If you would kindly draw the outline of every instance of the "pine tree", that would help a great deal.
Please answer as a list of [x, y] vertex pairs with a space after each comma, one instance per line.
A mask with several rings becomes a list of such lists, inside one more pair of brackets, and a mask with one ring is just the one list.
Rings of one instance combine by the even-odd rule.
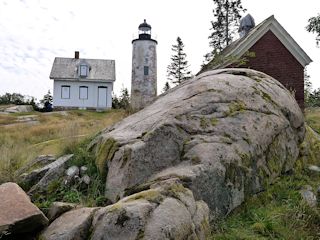
[[51, 94], [50, 90], [48, 90], [48, 93], [44, 95], [42, 100], [40, 100], [40, 103], [45, 104], [45, 103], [49, 103], [52, 104], [53, 98]]
[[320, 15], [319, 13], [317, 17], [313, 17], [308, 20], [309, 24], [307, 25], [306, 30], [309, 32], [315, 33], [317, 34], [316, 38], [316, 42], [318, 46], [319, 45], [320, 39]]
[[130, 107], [130, 96], [128, 90], [128, 89], [123, 87], [121, 91], [121, 94], [119, 98], [119, 104], [120, 108], [122, 108], [126, 110], [128, 110]]
[[167, 92], [170, 88], [169, 82], [166, 82], [163, 88], [163, 92]]
[[50, 112], [48, 111], [52, 111], [52, 106], [53, 98], [49, 89], [48, 92], [46, 95], [45, 94], [42, 100], [40, 100], [40, 104], [41, 102], [44, 106], [43, 111]]
[[174, 53], [171, 57], [171, 63], [167, 68], [167, 74], [168, 80], [175, 84], [180, 84], [181, 82], [186, 80], [192, 77], [191, 73], [192, 72], [188, 70], [189, 67], [188, 62], [186, 59], [186, 54], [184, 51], [184, 45], [180, 37], [177, 38], [177, 43], [176, 45], [172, 45], [172, 50]]
[[215, 20], [211, 21], [212, 29], [211, 27], [212, 32], [209, 37], [210, 40], [209, 45], [214, 49], [209, 53], [212, 57], [220, 52], [227, 46], [231, 43], [236, 32], [241, 17], [241, 13], [247, 11], [242, 6], [241, 0], [213, 0], [214, 4], [217, 7], [213, 9], [213, 13]]

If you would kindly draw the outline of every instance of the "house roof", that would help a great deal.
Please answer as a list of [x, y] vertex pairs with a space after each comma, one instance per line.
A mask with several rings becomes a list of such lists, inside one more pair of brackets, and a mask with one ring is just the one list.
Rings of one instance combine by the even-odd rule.
[[220, 53], [219, 58], [224, 59], [218, 63], [214, 59], [202, 68], [201, 72], [208, 70], [222, 68], [226, 67], [232, 63], [236, 58], [240, 58], [242, 56], [260, 39], [270, 30], [281, 42], [303, 67], [309, 64], [312, 60], [289, 34], [280, 24], [273, 15], [268, 18], [249, 31], [247, 35], [233, 42], [229, 45]]
[[[64, 58], [56, 57], [54, 61], [50, 75], [50, 79], [69, 80], [73, 80], [96, 81], [100, 81], [104, 82], [115, 81], [115, 60], [91, 59], [86, 59]], [[79, 78], [78, 72], [78, 68], [80, 64], [87, 64], [90, 70], [88, 76], [84, 78]]]

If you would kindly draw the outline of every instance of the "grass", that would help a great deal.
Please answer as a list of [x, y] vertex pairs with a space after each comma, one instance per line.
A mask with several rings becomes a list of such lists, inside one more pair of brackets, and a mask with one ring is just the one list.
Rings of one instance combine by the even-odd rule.
[[[60, 201], [79, 204], [90, 207], [102, 206], [106, 205], [106, 199], [104, 196], [105, 184], [95, 164], [95, 161], [93, 153], [87, 151], [87, 146], [91, 139], [86, 139], [74, 146], [73, 152], [74, 156], [68, 163], [67, 167], [74, 166], [74, 165], [79, 167], [84, 166], [88, 167], [87, 174], [90, 176], [91, 180], [90, 184], [87, 186], [83, 184], [78, 183], [74, 183], [69, 186], [65, 186], [63, 179], [59, 179], [51, 182], [45, 192], [37, 193], [32, 196], [32, 201], [45, 213], [47, 213], [50, 206], [54, 201]], [[65, 150], [69, 152], [69, 149]]]
[[212, 239], [240, 239], [300, 239], [320, 239], [320, 211], [319, 207], [313, 209], [306, 205], [301, 199], [299, 191], [301, 187], [307, 184], [313, 186], [314, 191], [320, 183], [320, 176], [314, 176], [310, 177], [305, 174], [295, 174], [291, 176], [285, 176], [279, 179], [275, 184], [271, 186], [264, 192], [247, 200], [242, 206], [237, 209], [227, 218], [217, 224], [213, 231]]
[[93, 136], [106, 127], [121, 120], [127, 114], [122, 110], [112, 110], [105, 112], [100, 112], [75, 110], [73, 111], [68, 111], [66, 116], [59, 113], [55, 113], [48, 115], [41, 113], [33, 112], [28, 114], [36, 115], [40, 123], [36, 125], [30, 125], [22, 123], [10, 126], [5, 125], [13, 123], [20, 114], [0, 115], [0, 184], [4, 182], [16, 180], [15, 171], [39, 155], [44, 154], [51, 154], [59, 156], [65, 152], [72, 152], [76, 147], [78, 143], [85, 139]]
[[320, 134], [320, 108], [310, 108], [305, 110], [305, 119], [308, 124], [309, 125], [316, 131]]
[[[226, 218], [217, 223], [213, 227], [211, 239], [223, 240], [258, 239], [290, 239], [294, 240], [307, 239], [320, 239], [320, 204], [314, 208], [309, 207], [301, 198], [299, 191], [304, 185], [311, 185], [315, 194], [320, 186], [320, 174], [313, 174], [306, 168], [308, 164], [313, 164], [320, 165], [320, 142], [312, 136], [312, 132], [308, 129], [305, 142], [301, 145], [305, 156], [300, 157], [296, 164], [294, 171], [291, 175], [282, 176], [264, 192], [250, 198], [246, 202], [236, 209]], [[320, 132], [320, 109], [310, 109], [306, 111], [306, 121], [316, 131]]]

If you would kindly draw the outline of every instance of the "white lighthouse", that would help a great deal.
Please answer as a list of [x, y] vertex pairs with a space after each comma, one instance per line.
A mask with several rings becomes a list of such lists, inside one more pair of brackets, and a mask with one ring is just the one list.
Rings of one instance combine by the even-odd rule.
[[157, 41], [151, 38], [151, 26], [144, 19], [144, 22], [138, 26], [139, 32], [139, 37], [132, 41], [133, 48], [132, 57], [132, 75], [131, 98], [131, 105], [134, 110], [139, 110], [143, 108], [147, 105], [154, 100], [157, 95], [157, 56], [156, 51]]

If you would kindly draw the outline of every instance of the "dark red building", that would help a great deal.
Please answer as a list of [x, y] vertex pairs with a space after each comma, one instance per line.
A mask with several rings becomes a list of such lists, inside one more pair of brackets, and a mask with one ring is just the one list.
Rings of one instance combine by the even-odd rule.
[[[261, 23], [249, 31], [246, 35], [232, 43], [223, 50], [219, 56], [219, 59], [214, 59], [206, 66], [201, 71], [223, 68], [240, 67], [251, 68], [265, 73], [273, 77], [282, 83], [286, 88], [295, 93], [295, 97], [301, 108], [304, 108], [304, 69], [312, 60], [272, 15]], [[240, 60], [248, 60], [244, 62]]]

